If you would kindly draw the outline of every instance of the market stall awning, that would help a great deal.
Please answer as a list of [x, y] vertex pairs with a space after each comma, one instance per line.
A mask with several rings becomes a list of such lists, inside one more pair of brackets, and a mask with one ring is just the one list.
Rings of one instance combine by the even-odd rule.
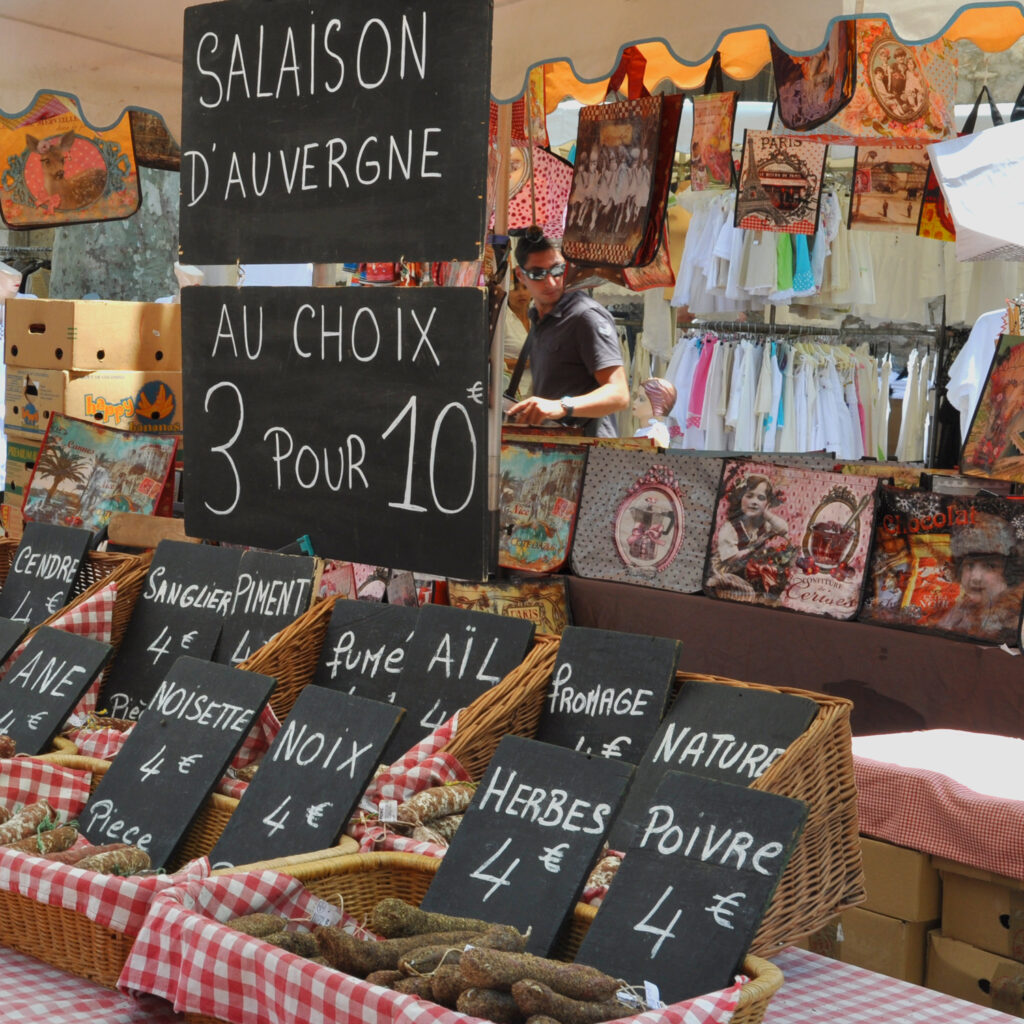
[[[1024, 33], [1024, 0], [1000, 5], [964, 4], [954, 0], [884, 0], [885, 13], [865, 0], [781, 0], [767, 9], [761, 0], [728, 0], [727, 4], [681, 5], [670, 0], [495, 0], [491, 91], [498, 101], [508, 101], [521, 94], [529, 68], [552, 63], [564, 77], [563, 93], [590, 103], [587, 81], [596, 96], [616, 66], [622, 49], [632, 43], [649, 43], [647, 81], [669, 78], [685, 89], [702, 83], [708, 58], [720, 46], [726, 73], [739, 78], [753, 76], [768, 60], [767, 29], [792, 52], [811, 52], [822, 45], [834, 18], [888, 14], [897, 35], [917, 43], [947, 33], [953, 38], [969, 38], [987, 51], [1004, 50]], [[37, 91], [57, 91], [79, 97], [86, 119], [97, 128], [117, 122], [126, 108], [135, 107], [161, 114], [175, 138], [179, 138], [183, 11], [191, 3], [181, 0], [35, 0], [4, 0], [0, 12], [3, 59], [0, 68], [0, 111], [11, 116], [29, 108]], [[452, 68], [454, 88], [459, 69]]]

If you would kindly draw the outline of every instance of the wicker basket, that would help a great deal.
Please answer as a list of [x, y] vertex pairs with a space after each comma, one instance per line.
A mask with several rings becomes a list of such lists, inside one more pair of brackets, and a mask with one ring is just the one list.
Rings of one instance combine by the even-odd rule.
[[[279, 861], [263, 862], [252, 867], [278, 870], [299, 880], [309, 891], [323, 899], [332, 900], [341, 894], [346, 912], [363, 919], [382, 898], [395, 897], [419, 905], [440, 864], [438, 859], [412, 854], [386, 852], [331, 858], [289, 866]], [[782, 972], [770, 962], [748, 955], [742, 969], [751, 979], [742, 988], [732, 1024], [756, 1024], [762, 1019], [772, 995], [782, 986]], [[554, 956], [570, 959], [574, 956], [596, 912], [593, 908], [578, 903], [571, 928], [555, 950]], [[217, 1018], [187, 1013], [183, 1016], [189, 1024], [225, 1024]], [[339, 1024], [346, 1018], [339, 1010]]]

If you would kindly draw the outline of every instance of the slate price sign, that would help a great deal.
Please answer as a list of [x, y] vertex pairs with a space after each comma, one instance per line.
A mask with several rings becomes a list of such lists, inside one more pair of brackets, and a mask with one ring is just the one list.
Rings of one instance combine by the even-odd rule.
[[377, 765], [382, 750], [403, 712], [394, 706], [314, 686], [305, 686], [210, 855], [213, 867], [224, 867], [328, 848], [335, 845]]
[[90, 798], [79, 819], [80, 831], [93, 843], [130, 842], [148, 853], [154, 867], [163, 867], [235, 755], [255, 719], [265, 707], [276, 680], [263, 675], [182, 656], [175, 662]]
[[675, 772], [665, 774], [645, 812], [643, 821], [580, 948], [577, 959], [637, 985], [649, 980], [658, 986], [661, 1000], [669, 1004], [729, 985], [751, 943], [806, 820], [807, 808], [802, 801]]
[[531, 929], [528, 951], [546, 956], [574, 907], [633, 769], [621, 761], [588, 756], [565, 748], [508, 735], [502, 739], [421, 905], [425, 909], [512, 925], [524, 932]]
[[181, 292], [186, 424], [185, 513], [190, 534], [274, 549], [293, 540], [297, 531], [308, 534], [315, 550], [367, 564], [408, 566], [421, 572], [481, 579], [493, 563], [486, 496], [487, 370], [485, 297], [482, 290], [462, 288], [425, 289], [204, 287]]
[[378, 0], [371, 5], [325, 0], [276, 0], [275, 4], [238, 0], [186, 9], [183, 51], [181, 207], [180, 239], [182, 259], [197, 264], [269, 263], [479, 259], [484, 230], [490, 74], [492, 3], [475, 0]]

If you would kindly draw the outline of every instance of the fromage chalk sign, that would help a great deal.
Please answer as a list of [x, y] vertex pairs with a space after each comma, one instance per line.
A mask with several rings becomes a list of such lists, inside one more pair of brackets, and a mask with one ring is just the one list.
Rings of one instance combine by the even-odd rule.
[[231, 866], [332, 847], [337, 841], [377, 765], [382, 750], [403, 712], [398, 707], [315, 686], [304, 687], [209, 857], [214, 867]]
[[182, 290], [183, 357], [188, 385], [184, 397], [186, 433], [185, 514], [190, 535], [274, 549], [294, 540], [297, 530], [309, 535], [314, 549], [371, 565], [404, 566], [421, 572], [480, 579], [494, 562], [487, 506], [487, 326], [484, 291], [470, 288], [199, 288]]
[[267, 263], [479, 259], [484, 232], [490, 71], [492, 3], [475, 0], [449, 0], [442, 5], [426, 0], [378, 0], [372, 5], [323, 0], [237, 0], [186, 9], [183, 52], [181, 258], [195, 264]]
[[266, 704], [276, 681], [260, 674], [182, 656], [176, 661], [87, 803], [79, 819], [80, 831], [93, 843], [125, 842], [137, 845], [149, 854], [154, 868], [165, 865], [244, 740], [252, 724]]
[[93, 534], [88, 530], [32, 521], [27, 523], [0, 593], [0, 616], [33, 626], [38, 625], [63, 607], [69, 599], [82, 562], [92, 544]]

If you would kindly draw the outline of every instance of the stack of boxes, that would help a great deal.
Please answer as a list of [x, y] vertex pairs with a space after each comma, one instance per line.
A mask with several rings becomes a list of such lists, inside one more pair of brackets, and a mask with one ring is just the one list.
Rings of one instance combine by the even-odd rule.
[[6, 303], [5, 338], [6, 387], [4, 421], [7, 446], [7, 467], [1, 520], [8, 533], [20, 533], [20, 508], [44, 434], [54, 413], [128, 430], [179, 435], [179, 462], [182, 430], [180, 306], [176, 304], [75, 300], [13, 300]]

